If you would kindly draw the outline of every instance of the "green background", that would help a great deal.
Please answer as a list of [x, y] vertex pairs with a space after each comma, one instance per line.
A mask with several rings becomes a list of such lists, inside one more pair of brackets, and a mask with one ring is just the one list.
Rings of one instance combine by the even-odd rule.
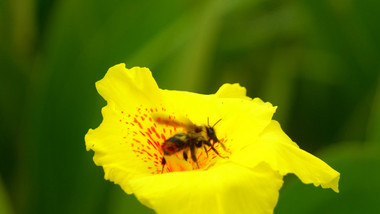
[[275, 116], [287, 134], [304, 149], [320, 157], [341, 173], [340, 194], [303, 184], [293, 175], [286, 176], [275, 213], [380, 213], [380, 46], [380, 0], [254, 0], [213, 0], [159, 1], [149, 0], [135, 1], [115, 0], [105, 1], [83, 0], [0, 0], [0, 173], [0, 214], [17, 213], [27, 214], [76, 213], [85, 214], [154, 213], [138, 202], [133, 195], [127, 195], [116, 185], [104, 180], [102, 168], [94, 165], [91, 152], [85, 152], [84, 136], [89, 128], [96, 128], [102, 120], [100, 110], [106, 102], [97, 94], [94, 83], [103, 77], [110, 66], [123, 62], [129, 67], [140, 66], [149, 67], [161, 88], [193, 91], [201, 93], [214, 93], [224, 82], [239, 83], [247, 88], [249, 96], [261, 98], [279, 107]]

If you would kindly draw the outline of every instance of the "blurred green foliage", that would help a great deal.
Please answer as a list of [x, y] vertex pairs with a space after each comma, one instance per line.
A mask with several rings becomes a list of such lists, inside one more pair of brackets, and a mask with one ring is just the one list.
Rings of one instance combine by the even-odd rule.
[[377, 195], [380, 190], [379, 182], [380, 178], [380, 146], [374, 145], [365, 147], [356, 143], [342, 143], [329, 148], [321, 156], [332, 165], [338, 169], [342, 176], [340, 182], [340, 193], [337, 194], [331, 190], [324, 190], [320, 188], [315, 188], [312, 184], [304, 185], [293, 176], [288, 176], [290, 180], [285, 186], [281, 192], [279, 202], [275, 209], [275, 213], [310, 214], [318, 214], [322, 213], [326, 214], [345, 213], [380, 213], [379, 198]]
[[380, 27], [380, 0], [349, 0], [291, 1], [250, 0], [162, 1], [146, 0], [142, 1], [38, 0], [2, 0], [0, 4], [0, 125], [1, 147], [0, 212], [33, 214], [54, 213], [111, 213], [153, 213], [134, 198], [123, 193], [119, 187], [103, 180], [103, 170], [92, 163], [92, 153], [85, 151], [84, 136], [88, 129], [97, 127], [102, 120], [100, 110], [105, 103], [95, 90], [94, 83], [102, 78], [108, 68], [123, 61], [129, 66], [149, 66], [161, 88], [187, 90], [204, 93], [214, 93], [220, 85], [226, 82], [238, 82], [247, 88], [249, 97], [260, 97], [280, 107], [275, 116], [289, 136], [307, 151], [318, 154], [342, 174], [341, 193], [337, 194], [305, 185], [290, 176], [282, 190], [276, 213], [372, 213], [378, 212], [379, 174], [380, 108]]

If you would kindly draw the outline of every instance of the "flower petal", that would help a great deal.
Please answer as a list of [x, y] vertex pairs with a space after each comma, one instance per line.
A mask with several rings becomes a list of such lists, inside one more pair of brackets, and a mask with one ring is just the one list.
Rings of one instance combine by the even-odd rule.
[[120, 64], [110, 68], [104, 78], [96, 83], [97, 90], [107, 102], [107, 106], [102, 109], [103, 120], [99, 127], [94, 130], [90, 129], [85, 137], [86, 148], [95, 152], [93, 160], [96, 164], [103, 166], [105, 173], [105, 178], [118, 184], [128, 193], [132, 193], [127, 183], [130, 179], [161, 171], [161, 156], [159, 148], [159, 136], [154, 135], [150, 137], [152, 130], [146, 131], [154, 126], [152, 119], [148, 114], [156, 110], [160, 99], [160, 91], [148, 68], [138, 68], [126, 69], [124, 64]]
[[131, 186], [137, 198], [145, 205], [153, 209], [158, 213], [164, 213], [166, 214], [175, 213], [187, 214], [200, 213], [272, 213], [278, 199], [278, 192], [282, 185], [282, 176], [272, 170], [265, 164], [261, 164], [257, 166], [252, 170], [242, 166], [234, 164], [230, 162], [226, 162], [215, 166], [206, 171], [196, 171], [178, 172], [166, 174], [145, 177], [131, 181]]
[[95, 130], [90, 129], [86, 135], [85, 139], [87, 150], [91, 149], [95, 152], [93, 159], [96, 165], [103, 166], [105, 174], [105, 179], [110, 180], [121, 186], [126, 192], [130, 194], [132, 193], [128, 185], [128, 181], [129, 179], [141, 176], [149, 172], [147, 169], [146, 163], [140, 160], [133, 152], [131, 146], [125, 143], [129, 140], [128, 139], [124, 139], [125, 133], [124, 134], [126, 128], [122, 127], [123, 123], [119, 122], [119, 125], [116, 121], [120, 118], [113, 109], [113, 104], [109, 104], [102, 109], [103, 117], [103, 123]]
[[107, 72], [103, 79], [96, 83], [96, 87], [99, 93], [107, 102], [107, 103], [112, 102], [119, 106], [124, 108], [135, 107], [140, 105], [149, 106], [153, 103], [160, 103], [159, 89], [156, 82], [152, 76], [151, 71], [147, 68], [136, 67], [129, 69], [126, 68], [124, 63], [121, 63], [110, 68]]
[[233, 84], [223, 84], [216, 93], [215, 95], [218, 97], [223, 98], [236, 98], [249, 99], [249, 100], [252, 98], [247, 97], [246, 94], [246, 88], [241, 86], [237, 83]]
[[[224, 84], [216, 95], [205, 95], [188, 92], [164, 90], [163, 89], [162, 96], [163, 103], [165, 103], [170, 112], [182, 113], [192, 121], [193, 123], [207, 125], [208, 119], [211, 126], [217, 121], [221, 119], [221, 121], [215, 128], [219, 138], [234, 138], [235, 145], [233, 146], [241, 147], [252, 142], [241, 138], [245, 128], [249, 127], [248, 133], [252, 136], [258, 136], [270, 122], [276, 109], [272, 104], [265, 102], [258, 98], [252, 99], [245, 97], [247, 99], [235, 98], [230, 98], [218, 97], [221, 96], [228, 96], [233, 95], [242, 96], [243, 88], [236, 84], [232, 85]], [[227, 93], [229, 89], [231, 89], [231, 93]]]
[[318, 158], [299, 148], [282, 130], [277, 121], [272, 121], [261, 134], [259, 140], [255, 143], [233, 154], [230, 159], [249, 167], [253, 167], [263, 162], [268, 163], [273, 169], [278, 171], [281, 175], [285, 175], [288, 173], [294, 173], [303, 183], [312, 183], [316, 186], [320, 185], [324, 188], [330, 188], [337, 192], [338, 192], [338, 185], [340, 174]]

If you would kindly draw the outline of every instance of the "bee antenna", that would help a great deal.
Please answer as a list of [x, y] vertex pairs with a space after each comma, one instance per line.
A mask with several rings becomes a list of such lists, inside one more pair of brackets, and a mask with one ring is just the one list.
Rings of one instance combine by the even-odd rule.
[[216, 127], [214, 126], [217, 125], [222, 119], [223, 118], [219, 119], [217, 122], [216, 121], [212, 127], [212, 128]]
[[209, 127], [210, 126], [209, 123], [209, 117], [207, 117], [207, 122]]

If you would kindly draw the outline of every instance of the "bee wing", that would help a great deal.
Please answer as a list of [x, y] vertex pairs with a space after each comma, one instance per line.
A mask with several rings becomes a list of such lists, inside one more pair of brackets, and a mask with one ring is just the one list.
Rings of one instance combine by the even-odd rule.
[[162, 124], [163, 124], [175, 127], [183, 127], [187, 130], [194, 130], [196, 126], [186, 117], [182, 116], [177, 116], [175, 117], [165, 113], [160, 112], [156, 112], [151, 114], [152, 117], [157, 123]]

